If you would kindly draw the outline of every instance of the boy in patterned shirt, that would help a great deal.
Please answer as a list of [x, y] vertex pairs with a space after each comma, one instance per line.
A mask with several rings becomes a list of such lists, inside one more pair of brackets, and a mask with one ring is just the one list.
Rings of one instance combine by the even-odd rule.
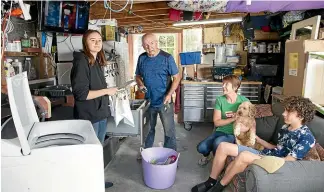
[[[309, 129], [305, 124], [306, 122], [310, 122], [313, 118], [315, 114], [315, 110], [314, 106], [310, 100], [302, 97], [293, 96], [284, 100], [284, 108], [285, 110], [283, 114], [285, 124], [278, 133], [278, 144], [276, 145], [271, 144], [257, 137], [257, 142], [264, 146], [264, 150], [260, 151], [244, 146], [224, 142], [220, 144], [216, 152], [213, 162], [212, 170], [208, 180], [193, 187], [191, 191], [194, 192], [218, 192], [222, 191], [235, 175], [244, 171], [246, 167], [250, 165], [254, 160], [259, 159], [264, 155], [271, 156], [281, 157], [285, 159], [285, 161], [292, 161], [301, 160], [315, 144], [315, 138]], [[226, 170], [224, 177], [219, 181], [216, 180], [223, 170], [227, 156], [237, 157], [230, 163]]]

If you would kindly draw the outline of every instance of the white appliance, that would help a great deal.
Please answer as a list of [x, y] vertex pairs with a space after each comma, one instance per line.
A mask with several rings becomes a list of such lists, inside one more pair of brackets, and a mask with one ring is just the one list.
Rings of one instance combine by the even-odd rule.
[[104, 175], [103, 148], [96, 136], [91, 123], [84, 120], [71, 120], [59, 121], [39, 122], [33, 102], [28, 83], [27, 74], [28, 73], [24, 72], [7, 79], [8, 92], [9, 102], [16, 130], [18, 137], [13, 139], [1, 139], [1, 192], [70, 192], [74, 191], [81, 192], [87, 192], [91, 191], [100, 192], [104, 192]]

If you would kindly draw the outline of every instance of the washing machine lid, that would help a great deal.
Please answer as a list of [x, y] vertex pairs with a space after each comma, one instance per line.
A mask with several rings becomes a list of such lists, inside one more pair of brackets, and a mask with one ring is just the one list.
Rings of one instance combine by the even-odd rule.
[[28, 136], [35, 122], [39, 122], [35, 107], [33, 102], [29, 85], [28, 81], [27, 72], [23, 72], [23, 73], [7, 78], [7, 83], [8, 95], [10, 107], [18, 137], [22, 148], [22, 154], [26, 155], [30, 154], [30, 146], [28, 142]]

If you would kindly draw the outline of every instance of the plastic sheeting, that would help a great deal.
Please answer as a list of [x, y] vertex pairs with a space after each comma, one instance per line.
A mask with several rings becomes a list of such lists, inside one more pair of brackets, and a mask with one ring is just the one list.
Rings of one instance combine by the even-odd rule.
[[124, 120], [124, 124], [125, 123], [133, 127], [135, 127], [134, 120], [131, 110], [127, 92], [124, 88], [123, 90], [119, 90], [116, 95], [112, 96], [109, 97], [110, 101], [110, 105], [111, 115], [114, 117], [116, 128], [120, 122], [120, 121]]

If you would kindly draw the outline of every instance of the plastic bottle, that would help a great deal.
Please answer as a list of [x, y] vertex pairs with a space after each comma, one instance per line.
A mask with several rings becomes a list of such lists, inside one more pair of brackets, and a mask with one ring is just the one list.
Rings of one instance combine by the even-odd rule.
[[24, 66], [24, 71], [27, 71], [28, 77], [29, 80], [33, 80], [37, 78], [36, 75], [36, 70], [34, 66], [33, 66], [31, 62], [31, 58], [26, 58]]
[[21, 45], [21, 41], [19, 40], [14, 40], [13, 42], [15, 46], [15, 51], [17, 52], [21, 52], [22, 50]]
[[11, 64], [12, 60], [13, 59], [7, 59], [4, 64], [5, 71], [6, 77], [10, 77], [15, 75], [15, 71]]
[[30, 40], [28, 36], [26, 31], [25, 30], [24, 36], [21, 40], [21, 47], [24, 48], [30, 48]]
[[12, 63], [13, 68], [14, 66], [15, 74], [19, 74], [22, 73], [23, 69], [22, 68], [22, 63], [18, 61], [20, 60], [16, 59], [15, 59], [13, 63], [12, 61]]

